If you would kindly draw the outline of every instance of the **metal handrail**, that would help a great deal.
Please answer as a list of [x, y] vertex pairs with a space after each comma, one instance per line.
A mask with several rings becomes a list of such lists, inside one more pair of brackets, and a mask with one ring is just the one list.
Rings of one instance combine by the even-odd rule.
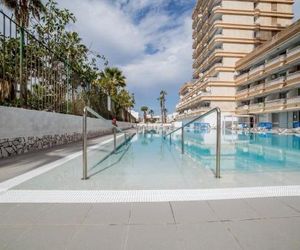
[[[86, 180], [88, 179], [87, 172], [87, 114], [89, 113], [96, 117], [96, 118], [101, 119], [105, 121], [108, 121], [100, 115], [95, 111], [89, 107], [87, 106], [85, 106], [83, 112], [83, 176], [82, 180]], [[114, 125], [111, 125], [112, 129], [113, 129], [114, 141], [114, 153], [116, 150], [116, 131], [121, 132], [119, 133], [124, 133], [125, 139], [126, 142], [127, 140], [127, 133], [125, 132], [121, 129]]]
[[198, 116], [191, 121], [187, 123], [181, 127], [177, 129], [176, 129], [164, 136], [164, 140], [165, 138], [166, 140], [167, 136], [170, 136], [170, 144], [172, 139], [171, 136], [172, 134], [180, 130], [181, 130], [181, 144], [182, 154], [184, 154], [184, 128], [188, 126], [196, 121], [209, 115], [215, 112], [217, 113], [217, 124], [216, 131], [217, 129], [216, 142], [216, 172], [215, 174], [216, 178], [220, 178], [220, 168], [221, 148], [221, 111], [219, 107], [215, 107], [217, 108], [214, 108], [205, 113]]

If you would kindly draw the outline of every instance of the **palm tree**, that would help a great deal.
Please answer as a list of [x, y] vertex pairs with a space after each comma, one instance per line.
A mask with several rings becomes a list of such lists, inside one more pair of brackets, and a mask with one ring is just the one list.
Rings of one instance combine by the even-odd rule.
[[167, 92], [163, 90], [161, 90], [160, 95], [161, 96], [157, 99], [160, 101], [161, 117], [162, 123], [166, 123], [166, 109], [165, 105]]
[[100, 84], [107, 92], [111, 97], [116, 96], [120, 88], [124, 88], [126, 85], [126, 77], [125, 77], [120, 69], [113, 67], [114, 68], [106, 67], [100, 74]]
[[153, 120], [154, 112], [151, 108], [148, 113], [151, 117], [151, 122], [153, 122]]
[[147, 106], [143, 106], [142, 105], [141, 110], [144, 114], [144, 123], [146, 123], [147, 117], [147, 112], [149, 108]]
[[1, 0], [2, 3], [9, 9], [13, 11], [16, 19], [16, 21], [20, 27], [20, 60], [19, 64], [20, 64], [19, 74], [20, 80], [19, 78], [21, 89], [20, 87], [21, 93], [21, 99], [26, 105], [27, 99], [27, 90], [26, 81], [23, 82], [23, 71], [24, 49], [24, 43], [25, 45], [24, 38], [25, 29], [29, 24], [29, 20], [31, 15], [39, 20], [40, 16], [40, 12], [44, 12], [45, 8], [41, 0]]

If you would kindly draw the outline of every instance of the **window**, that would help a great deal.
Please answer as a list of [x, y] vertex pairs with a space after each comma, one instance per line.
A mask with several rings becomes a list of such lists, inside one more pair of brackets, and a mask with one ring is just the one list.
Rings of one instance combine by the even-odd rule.
[[277, 3], [271, 3], [271, 11], [277, 11]]

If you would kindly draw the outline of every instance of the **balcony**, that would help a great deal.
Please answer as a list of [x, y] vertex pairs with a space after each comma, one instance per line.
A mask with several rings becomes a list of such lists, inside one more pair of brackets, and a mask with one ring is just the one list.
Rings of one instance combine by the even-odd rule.
[[286, 55], [282, 55], [280, 56], [279, 56], [269, 61], [265, 64], [265, 72], [269, 72], [284, 65], [285, 63]]
[[274, 100], [270, 100], [265, 102], [265, 110], [271, 110], [276, 109], [276, 111], [283, 110], [285, 106], [286, 100], [287, 99], [276, 99]]
[[299, 104], [300, 106], [300, 96], [295, 96], [297, 97], [293, 97], [286, 100], [288, 101], [285, 103], [290, 104]]
[[247, 73], [241, 74], [237, 76], [236, 77], [235, 79], [236, 85], [241, 85], [248, 80], [248, 71]]
[[249, 106], [247, 105], [242, 105], [244, 106], [240, 106], [236, 108], [236, 113], [240, 115], [247, 114], [249, 113]]
[[236, 99], [239, 100], [244, 99], [248, 97], [248, 90], [249, 92], [248, 88], [241, 90], [236, 92]]
[[295, 96], [297, 97], [288, 98], [286, 101], [286, 109], [291, 110], [296, 109], [300, 109], [300, 96]]
[[272, 91], [273, 90], [280, 90], [284, 85], [285, 81], [285, 77], [279, 77], [279, 78], [269, 81], [265, 83], [265, 91], [268, 92]]
[[298, 72], [295, 72], [291, 74], [288, 75], [286, 79], [286, 86], [290, 86], [297, 87], [295, 86], [300, 85], [300, 71], [296, 71]]
[[288, 50], [286, 58], [286, 63], [288, 64], [292, 64], [298, 61], [299, 61], [300, 57], [300, 46], [298, 46], [290, 50]]
[[249, 71], [248, 79], [252, 79], [264, 73], [264, 67], [266, 66], [262, 65], [261, 66], [254, 68]]
[[263, 112], [265, 104], [262, 102], [260, 103], [250, 104], [249, 107], [249, 113], [258, 113]]
[[250, 87], [249, 92], [249, 96], [255, 96], [264, 92], [265, 86], [263, 83], [261, 84], [259, 84], [252, 87]]

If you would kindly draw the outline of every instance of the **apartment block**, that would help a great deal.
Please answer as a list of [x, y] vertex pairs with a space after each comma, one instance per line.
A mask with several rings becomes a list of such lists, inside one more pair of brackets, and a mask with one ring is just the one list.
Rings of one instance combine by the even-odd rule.
[[236, 79], [237, 91], [236, 95], [237, 105], [236, 113], [240, 115], [255, 115], [257, 122], [272, 122], [274, 127], [288, 128], [292, 128], [295, 123], [300, 121], [300, 20], [299, 20], [277, 35], [244, 58], [238, 61], [236, 65], [237, 74]]
[[198, 0], [192, 16], [193, 20], [193, 57], [194, 61], [193, 66], [193, 80], [188, 84], [188, 88], [183, 87], [180, 91], [180, 101], [176, 108], [179, 114], [178, 118], [183, 119], [191, 115], [200, 114], [213, 107], [220, 107], [224, 114], [233, 114], [236, 110], [236, 103], [235, 66], [238, 61], [246, 56], [256, 48], [263, 44], [292, 23], [293, 15], [293, 0]]

